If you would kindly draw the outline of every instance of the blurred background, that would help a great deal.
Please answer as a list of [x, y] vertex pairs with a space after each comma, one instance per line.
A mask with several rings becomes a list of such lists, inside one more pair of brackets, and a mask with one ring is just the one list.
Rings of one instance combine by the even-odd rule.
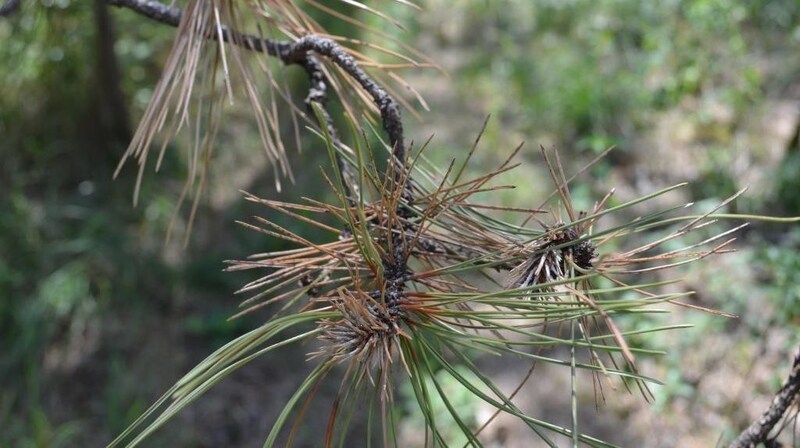
[[[209, 183], [185, 248], [183, 232], [164, 242], [172, 217], [184, 229], [189, 208], [175, 209], [187, 169], [185, 138], [174, 141], [160, 172], [146, 174], [138, 207], [131, 206], [136, 167], [127, 166], [115, 181], [111, 178], [151, 95], [176, 31], [125, 10], [107, 8], [103, 1], [29, 0], [14, 15], [0, 19], [0, 387], [0, 447], [104, 446], [178, 378], [218, 346], [263, 321], [268, 313], [228, 321], [241, 299], [232, 293], [256, 275], [248, 272], [223, 273], [224, 261], [285, 246], [234, 223], [267, 212], [242, 200], [239, 188], [269, 198], [317, 197], [324, 189], [318, 169], [329, 162], [310, 137], [302, 151], [289, 150], [297, 180], [278, 193], [261, 148], [257, 128], [246, 108], [230, 107], [224, 119]], [[613, 187], [624, 200], [684, 181], [692, 183], [669, 201], [717, 203], [748, 185], [749, 191], [730, 208], [734, 212], [800, 216], [800, 4], [796, 0], [534, 1], [425, 0], [422, 13], [388, 0], [374, 4], [407, 26], [405, 31], [387, 26], [375, 17], [336, 1], [330, 4], [419, 49], [444, 70], [410, 69], [401, 73], [425, 98], [431, 111], [419, 110], [421, 121], [406, 113], [407, 137], [421, 143], [434, 135], [428, 154], [441, 166], [466, 154], [487, 116], [492, 115], [472, 166], [477, 170], [498, 164], [523, 140], [522, 165], [505, 178], [519, 188], [494, 198], [502, 204], [533, 208], [552, 188], [537, 147], [557, 148], [571, 173], [611, 145], [617, 148], [572, 186], [576, 200], [584, 209]], [[694, 324], [692, 329], [652, 334], [637, 343], [667, 350], [668, 355], [646, 361], [643, 371], [664, 381], [652, 406], [622, 390], [605, 394], [607, 402], [595, 408], [591, 387], [582, 396], [582, 431], [624, 446], [712, 446], [731, 437], [764, 410], [787, 373], [790, 351], [800, 340], [800, 230], [794, 225], [755, 224], [739, 234], [736, 253], [710, 259], [683, 272], [699, 304], [741, 316], [733, 319], [678, 309], [667, 321]], [[151, 446], [260, 446], [275, 416], [301, 378], [307, 347], [299, 347], [276, 358], [260, 360], [223, 382], [159, 434]], [[542, 369], [520, 405], [533, 413], [568, 421], [568, 374]], [[496, 446], [528, 446], [526, 430], [502, 419], [483, 435]], [[512, 388], [529, 368], [512, 360], [491, 372], [500, 384]], [[316, 446], [325, 412], [301, 431], [300, 446]], [[416, 420], [408, 394], [399, 394], [411, 447]], [[333, 33], [357, 31], [310, 9]], [[481, 418], [487, 411], [467, 393], [459, 401]], [[294, 75], [299, 99], [306, 84], [301, 71], [287, 68]]]

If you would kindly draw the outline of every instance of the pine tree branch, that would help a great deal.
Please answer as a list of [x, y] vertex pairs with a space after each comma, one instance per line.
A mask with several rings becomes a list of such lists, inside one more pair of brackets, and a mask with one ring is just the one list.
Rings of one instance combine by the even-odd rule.
[[[313, 105], [317, 104], [321, 113], [318, 117], [319, 126], [325, 128], [334, 145], [342, 149], [342, 144], [332, 119], [325, 107], [328, 97], [329, 84], [318, 56], [326, 57], [347, 75], [358, 83], [363, 90], [367, 92], [380, 112], [383, 128], [387, 135], [392, 152], [395, 185], [401, 185], [403, 201], [398, 201], [397, 208], [398, 215], [405, 217], [411, 216], [407, 205], [413, 198], [411, 191], [411, 181], [406, 176], [405, 169], [406, 153], [402, 120], [399, 107], [395, 100], [359, 66], [355, 59], [333, 40], [314, 35], [306, 35], [294, 41], [281, 41], [245, 34], [227, 27], [223, 27], [217, 32], [210, 32], [204, 37], [210, 40], [219, 40], [251, 51], [264, 53], [277, 58], [287, 65], [298, 65], [304, 68], [310, 82], [309, 90], [304, 102], [311, 116], [317, 116]], [[401, 238], [393, 256], [383, 261], [387, 272], [384, 288], [376, 292], [382, 296], [392, 317], [397, 312], [404, 290], [407, 274], [407, 255], [406, 240]], [[166, 5], [154, 0], [106, 0], [109, 5], [127, 8], [156, 21], [175, 27], [180, 25], [183, 15], [180, 9]], [[348, 164], [337, 154], [336, 163], [344, 176], [354, 179]], [[355, 184], [349, 185], [345, 182], [345, 196], [352, 200], [352, 192], [357, 188]], [[399, 221], [394, 223], [400, 232], [405, 231]]]
[[800, 399], [800, 345], [795, 353], [791, 371], [788, 377], [776, 395], [768, 409], [763, 413], [759, 419], [755, 421], [738, 436], [729, 446], [729, 448], [747, 448], [754, 447], [760, 443], [768, 444], [769, 440], [769, 434], [772, 430], [782, 418], [791, 405]]
[[[354, 58], [333, 40], [313, 35], [307, 35], [293, 42], [268, 39], [242, 33], [223, 27], [220, 33], [223, 41], [253, 51], [265, 53], [278, 58], [286, 65], [296, 64], [305, 67], [313, 83], [316, 76], [315, 68], [310, 70], [308, 63], [308, 54], [315, 53], [326, 57], [339, 67], [369, 94], [380, 111], [383, 127], [389, 138], [398, 169], [394, 175], [398, 180], [401, 176], [405, 160], [405, 149], [402, 120], [399, 107], [395, 100], [360, 68]], [[166, 5], [154, 0], [107, 0], [109, 5], [128, 8], [144, 16], [168, 25], [178, 27], [183, 13], [180, 9]], [[218, 35], [211, 32], [206, 38], [217, 41]]]
[[182, 13], [178, 8], [172, 7], [153, 0], [106, 0], [109, 5], [128, 8], [144, 16], [162, 23], [175, 27], [179, 25], [181, 19]]
[[[305, 69], [309, 79], [310, 85], [308, 93], [304, 101], [308, 112], [312, 116], [316, 116], [313, 104], [319, 105], [318, 109], [321, 115], [319, 125], [326, 128], [329, 137], [333, 145], [338, 148], [343, 148], [339, 134], [332, 118], [325, 107], [328, 99], [328, 83], [324, 73], [322, 65], [316, 56], [312, 54], [307, 54], [305, 60], [299, 64]], [[352, 183], [354, 179], [350, 165], [346, 163], [342, 156], [337, 152], [335, 156], [337, 165], [343, 176]], [[355, 184], [349, 185], [347, 181], [343, 183], [345, 197], [349, 200], [351, 205], [355, 204], [352, 190], [357, 188]]]
[[299, 60], [303, 60], [308, 52], [314, 52], [327, 57], [355, 80], [369, 94], [380, 111], [384, 128], [389, 138], [389, 143], [398, 162], [402, 167], [405, 159], [405, 148], [403, 138], [403, 127], [399, 107], [393, 98], [381, 87], [374, 81], [359, 67], [354, 58], [333, 40], [312, 35], [307, 35], [292, 43], [280, 57], [285, 63], [295, 63]]

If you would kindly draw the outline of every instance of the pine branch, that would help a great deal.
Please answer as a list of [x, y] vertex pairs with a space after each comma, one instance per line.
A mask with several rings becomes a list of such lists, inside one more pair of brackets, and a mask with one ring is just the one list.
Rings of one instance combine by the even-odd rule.
[[174, 27], [178, 26], [183, 13], [177, 8], [169, 6], [153, 0], [106, 0], [109, 5], [129, 8], [146, 17]]
[[792, 369], [788, 377], [776, 395], [768, 409], [763, 413], [759, 419], [755, 421], [738, 436], [729, 446], [729, 448], [746, 448], [755, 447], [758, 443], [763, 443], [768, 446], [769, 438], [769, 434], [772, 430], [782, 418], [791, 405], [797, 401], [800, 396], [800, 345], [795, 352]]
[[[359, 67], [355, 59], [333, 40], [313, 35], [304, 36], [294, 42], [274, 40], [241, 33], [223, 26], [220, 34], [223, 41], [252, 51], [265, 53], [278, 58], [285, 64], [303, 66], [307, 71], [313, 83], [319, 80], [317, 64], [309, 62], [309, 55], [315, 53], [326, 57], [353, 79], [370, 95], [380, 112], [384, 130], [387, 134], [393, 151], [393, 157], [397, 160], [395, 176], [398, 180], [402, 174], [405, 158], [405, 149], [402, 120], [398, 103]], [[144, 16], [168, 25], [178, 27], [182, 16], [181, 10], [153, 0], [107, 0], [109, 5], [128, 8]], [[219, 35], [209, 32], [208, 39], [217, 40]]]
[[[333, 146], [339, 148], [343, 147], [332, 118], [326, 108], [329, 84], [318, 56], [326, 57], [367, 92], [380, 112], [383, 127], [388, 137], [394, 161], [388, 165], [393, 169], [396, 192], [404, 198], [395, 202], [395, 212], [400, 216], [409, 217], [408, 203], [412, 200], [411, 183], [405, 171], [406, 154], [402, 120], [398, 103], [359, 66], [355, 59], [333, 40], [314, 35], [306, 35], [294, 41], [281, 41], [249, 35], [224, 26], [216, 32], [209, 31], [204, 37], [210, 40], [219, 40], [251, 51], [264, 53], [277, 58], [287, 65], [299, 65], [305, 70], [310, 82], [309, 90], [304, 102], [310, 115], [317, 117], [319, 126], [326, 130]], [[397, 243], [397, 249], [394, 255], [383, 260], [387, 274], [384, 285], [377, 294], [384, 297], [385, 302], [391, 313], [396, 309], [403, 294], [406, 281], [408, 250], [402, 237]], [[152, 0], [107, 0], [109, 5], [128, 8], [146, 17], [171, 26], [179, 26], [183, 17], [182, 10]], [[352, 181], [354, 177], [348, 164], [337, 151], [335, 158], [340, 172]], [[393, 220], [391, 232], [403, 233], [407, 231], [413, 234], [416, 229], [405, 229], [399, 220]], [[344, 196], [353, 203], [353, 191], [358, 187], [344, 183]]]
[[333, 40], [312, 35], [308, 35], [289, 45], [285, 52], [277, 56], [285, 63], [298, 63], [304, 60], [308, 52], [313, 52], [326, 56], [355, 80], [373, 99], [380, 112], [384, 128], [389, 138], [389, 142], [399, 166], [403, 166], [405, 159], [405, 151], [402, 122], [399, 107], [394, 99], [359, 67], [354, 58]]
[[[305, 60], [300, 63], [305, 70], [308, 76], [310, 84], [309, 90], [304, 102], [308, 112], [312, 116], [316, 115], [313, 104], [319, 105], [320, 121], [319, 125], [325, 127], [333, 145], [338, 148], [343, 148], [339, 134], [332, 118], [325, 107], [328, 99], [328, 82], [325, 76], [322, 65], [316, 56], [312, 54], [307, 54]], [[335, 155], [337, 164], [344, 177], [353, 180], [354, 178], [350, 167], [338, 152]], [[344, 194], [350, 200], [352, 205], [353, 198], [352, 191], [356, 186], [345, 183], [343, 185], [345, 189]]]

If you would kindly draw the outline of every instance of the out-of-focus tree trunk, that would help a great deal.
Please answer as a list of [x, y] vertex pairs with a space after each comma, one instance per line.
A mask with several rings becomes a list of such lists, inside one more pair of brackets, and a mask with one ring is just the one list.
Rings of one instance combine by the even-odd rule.
[[[127, 104], [122, 90], [120, 73], [114, 49], [116, 38], [113, 20], [105, 0], [94, 0], [94, 9], [93, 13], [95, 30], [94, 50], [95, 54], [95, 62], [91, 78], [95, 87], [89, 89], [91, 105], [91, 111], [89, 119], [92, 123], [88, 137], [97, 149], [106, 153], [114, 146], [127, 145], [131, 138], [131, 132]], [[117, 151], [111, 151], [113, 158], [117, 159], [119, 155]]]

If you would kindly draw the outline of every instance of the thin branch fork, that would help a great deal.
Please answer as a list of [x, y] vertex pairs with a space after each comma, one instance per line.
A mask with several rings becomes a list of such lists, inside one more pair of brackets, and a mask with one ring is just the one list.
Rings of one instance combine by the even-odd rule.
[[[204, 37], [210, 40], [219, 40], [251, 51], [264, 53], [277, 58], [287, 65], [299, 65], [305, 70], [311, 84], [304, 102], [310, 116], [317, 116], [320, 126], [326, 130], [333, 144], [339, 148], [343, 147], [333, 121], [325, 107], [328, 97], [328, 82], [318, 56], [326, 57], [360, 85], [369, 95], [380, 112], [383, 127], [392, 149], [393, 162], [388, 165], [392, 167], [395, 183], [403, 190], [398, 193], [408, 202], [413, 201], [406, 166], [406, 152], [401, 114], [397, 102], [359, 66], [355, 59], [333, 40], [314, 35], [306, 35], [294, 41], [279, 41], [242, 33], [227, 27], [222, 27], [218, 33], [209, 33]], [[404, 239], [399, 245], [396, 256], [383, 261], [391, 275], [387, 275], [384, 296], [384, 300], [392, 315], [397, 308], [404, 289], [406, 265], [406, 245]], [[175, 27], [180, 25], [184, 14], [180, 9], [152, 0], [106, 0], [109, 5], [127, 8], [156, 21]], [[353, 178], [349, 165], [340, 157], [336, 157], [336, 163], [344, 175]], [[405, 205], [399, 200], [396, 207], [400, 214], [406, 213]], [[350, 198], [355, 185], [349, 186], [345, 185], [345, 195]], [[315, 111], [314, 104], [318, 105], [319, 116]]]
[[747, 428], [730, 444], [728, 448], [750, 448], [762, 443], [768, 446], [769, 438], [769, 434], [782, 418], [790, 407], [800, 399], [800, 345], [795, 352], [790, 374], [780, 389], [769, 407], [762, 415]]
[[[360, 68], [354, 58], [333, 40], [313, 35], [307, 35], [293, 42], [274, 40], [241, 33], [223, 26], [221, 33], [222, 41], [253, 51], [265, 53], [278, 58], [287, 65], [299, 65], [305, 68], [312, 82], [325, 81], [317, 69], [319, 65], [309, 61], [309, 56], [312, 52], [328, 58], [357, 82], [370, 95], [380, 112], [384, 129], [388, 136], [390, 145], [399, 167], [403, 167], [405, 160], [405, 148], [400, 108], [395, 100]], [[109, 5], [128, 8], [142, 15], [165, 24], [175, 27], [179, 26], [182, 16], [182, 11], [175, 7], [169, 6], [154, 0], [106, 0]], [[206, 37], [214, 41], [219, 38], [217, 34], [211, 33]], [[327, 95], [323, 94], [320, 99], [323, 103]], [[399, 178], [402, 169], [394, 175]]]

